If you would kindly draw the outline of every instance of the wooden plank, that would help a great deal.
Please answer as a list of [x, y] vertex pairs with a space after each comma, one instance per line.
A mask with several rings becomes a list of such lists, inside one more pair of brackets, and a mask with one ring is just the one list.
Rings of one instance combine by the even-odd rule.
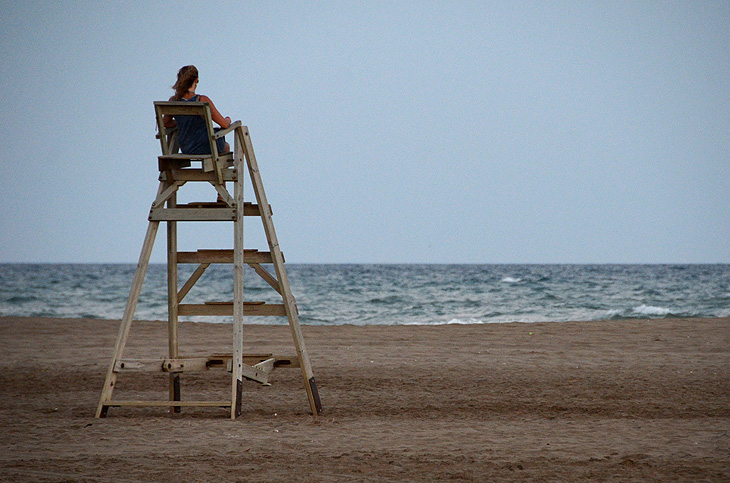
[[[235, 301], [208, 301], [204, 303], [207, 305], [233, 305]], [[262, 301], [247, 301], [243, 302], [245, 306], [258, 305], [262, 305], [266, 303]]]
[[165, 359], [121, 359], [115, 362], [114, 372], [162, 372], [162, 365]]
[[[234, 166], [237, 176], [234, 186], [235, 205], [238, 209], [234, 223], [234, 303], [232, 307], [233, 323], [233, 346], [231, 400], [231, 420], [241, 414], [242, 406], [242, 379], [244, 372], [242, 359], [244, 338], [243, 333], [243, 321], [247, 308], [244, 304], [244, 230], [245, 207], [244, 197], [243, 148], [234, 138]], [[266, 306], [248, 306], [249, 310], [253, 308], [259, 309]], [[238, 132], [242, 129], [238, 127], [234, 132]]]
[[210, 358], [206, 357], [187, 357], [185, 358], [153, 359], [121, 359], [116, 362], [115, 367], [115, 372], [168, 372], [172, 373], [183, 372], [196, 372], [205, 371], [210, 368], [209, 363]]
[[160, 126], [163, 126], [163, 133], [161, 136], [158, 132], [156, 138], [161, 140], [162, 144], [162, 150], [163, 154], [170, 154], [179, 152], [178, 134], [178, 130], [177, 126], [170, 128], [164, 128], [164, 123], [161, 115], [158, 120]]
[[208, 158], [204, 158], [202, 161], [202, 171], [208, 173], [206, 172], [210, 172], [214, 171], [214, 163], [213, 158], [209, 157]]
[[[173, 152], [171, 148], [175, 145], [175, 151], [177, 151], [177, 145], [176, 141], [177, 137], [176, 128], [172, 130], [165, 127], [164, 124], [163, 114], [160, 106], [154, 105], [155, 109], [157, 128], [158, 133], [157, 137], [160, 141], [162, 154], [169, 154]], [[172, 141], [174, 136], [175, 142]]]
[[[177, 181], [202, 182], [216, 182], [215, 174], [211, 172], [205, 172], [201, 169], [173, 169], [171, 170], [161, 172], [159, 176], [160, 181], [168, 181], [172, 182]], [[233, 170], [225, 169], [222, 172], [224, 182], [229, 182], [234, 181], [237, 175]]]
[[[296, 368], [300, 367], [298, 356], [286, 356], [274, 355], [270, 353], [254, 354], [248, 353], [244, 353], [242, 357], [243, 363], [250, 365], [255, 365], [272, 358], [274, 359], [274, 368]], [[232, 359], [232, 355], [229, 353], [219, 353], [210, 355], [209, 362], [210, 367], [217, 367], [225, 365]]]
[[[263, 267], [262, 267], [257, 263], [249, 263], [249, 266], [251, 266], [261, 278], [267, 282], [272, 288], [280, 294], [282, 294], [280, 286], [277, 280]], [[270, 258], [270, 251], [269, 256]]]
[[[209, 146], [210, 156], [203, 158], [203, 171], [214, 171], [215, 175], [214, 185], [220, 185], [224, 182], [222, 172], [226, 164], [226, 158], [219, 156], [215, 134], [212, 122], [212, 116], [210, 106], [208, 103], [200, 103], [202, 106], [202, 114], [206, 127], [209, 140]], [[197, 103], [193, 103], [187, 102], [187, 104], [199, 104]]]
[[206, 105], [209, 109], [209, 104], [204, 102], [176, 101], [155, 101], [154, 105], [158, 113], [171, 116], [178, 115], [195, 115], [204, 116]]
[[179, 263], [202, 263], [211, 264], [215, 263], [222, 264], [233, 263], [233, 258], [234, 251], [231, 249], [200, 249], [194, 252], [178, 252], [178, 259]]
[[[249, 203], [245, 203], [244, 206], [244, 215], [247, 216], [260, 216], [260, 210], [258, 205], [257, 204]], [[271, 207], [269, 207], [270, 212], [271, 211]]]
[[[213, 369], [230, 369], [231, 354], [222, 354], [217, 357], [213, 355], [209, 357], [190, 357], [162, 359], [131, 359], [127, 358], [116, 361], [114, 373], [126, 372], [155, 373], [164, 372], [171, 373], [194, 372], [203, 372]], [[287, 368], [298, 367], [298, 358], [279, 356], [275, 357], [271, 354], [243, 354], [241, 359], [243, 364], [261, 372], [272, 372], [275, 368], [282, 367]]]
[[[230, 249], [202, 249], [195, 252], [178, 252], [178, 263], [184, 263], [229, 264], [234, 262], [234, 250]], [[246, 249], [244, 252], [244, 261], [248, 264], [272, 263], [271, 252], [260, 252], [255, 249]]]
[[242, 368], [241, 372], [243, 377], [250, 380], [266, 385], [268, 384], [269, 373], [263, 370], [258, 369], [252, 366], [246, 364], [242, 364], [241, 367]]
[[227, 205], [234, 208], [234, 199], [226, 189], [224, 185], [213, 184], [220, 198]]
[[[218, 357], [213, 356], [207, 357], [188, 357], [171, 359], [120, 359], [115, 363], [114, 373], [127, 372], [164, 372], [171, 373], [194, 372], [202, 372], [214, 369], [230, 369], [231, 354], [225, 354]], [[260, 372], [270, 373], [276, 368], [281, 367], [288, 368], [299, 367], [298, 358], [294, 357], [275, 357], [270, 354], [263, 354], [257, 355], [243, 354], [241, 359], [244, 365], [244, 372], [246, 365]]]
[[[234, 304], [230, 303], [222, 303], [218, 304], [179, 304], [177, 313], [181, 316], [233, 316], [234, 310]], [[286, 316], [287, 314], [284, 304], [243, 304], [243, 316]]]
[[123, 400], [117, 400], [115, 401], [108, 401], [105, 405], [108, 407], [119, 407], [123, 406], [130, 407], [168, 407], [172, 406], [177, 407], [219, 407], [226, 408], [231, 406], [231, 401], [145, 401]]
[[163, 361], [162, 368], [163, 372], [169, 372], [173, 373], [178, 372], [199, 372], [209, 370], [209, 358], [206, 357], [190, 358], [184, 358], [170, 359]]
[[[272, 353], [242, 353], [242, 361], [246, 364], [252, 365], [267, 359], [273, 356]], [[232, 353], [214, 353], [209, 358], [211, 361], [216, 360], [227, 361], [232, 359]]]
[[232, 208], [213, 208], [209, 209], [203, 208], [198, 209], [194, 208], [152, 208], [148, 219], [152, 222], [159, 221], [231, 221], [235, 219], [236, 210]]
[[162, 172], [164, 171], [177, 170], [189, 167], [191, 166], [191, 160], [164, 160], [158, 158], [158, 170]]
[[[225, 203], [215, 202], [206, 202], [201, 201], [197, 202], [192, 202], [185, 204], [181, 204], [177, 207], [194, 208], [219, 208], [226, 207]], [[244, 216], [260, 216], [258, 206], [251, 203], [244, 203]]]
[[[208, 209], [227, 208], [227, 206], [223, 203], [215, 201], [194, 201], [196, 202], [182, 203], [177, 205], [177, 208], [181, 209], [202, 208]], [[244, 203], [244, 216], [260, 216], [258, 205], [248, 202]], [[201, 181], [206, 181], [211, 182], [211, 180], [207, 179]], [[161, 180], [166, 183], [166, 180]]]
[[252, 367], [256, 369], [264, 372], [269, 373], [273, 371], [276, 360], [275, 358], [270, 358], [253, 365]]
[[159, 208], [174, 195], [175, 195], [178, 189], [186, 183], [183, 181], [176, 181], [169, 186], [161, 193], [157, 197], [153, 203], [153, 208]]
[[230, 123], [229, 127], [224, 129], [222, 129], [216, 132], [214, 136], [217, 139], [223, 137], [234, 130], [239, 127], [241, 127], [241, 122], [242, 121], [238, 120], [237, 121]]
[[[158, 156], [158, 160], [169, 161], [201, 161], [207, 159], [211, 159], [213, 155], [207, 154], [188, 154], [174, 153], [172, 154], [165, 154]], [[219, 160], [228, 161], [233, 161], [233, 155], [234, 154], [230, 153], [219, 155]]]
[[[168, 295], [168, 355], [170, 359], [174, 359], [178, 357], [178, 303], [177, 290], [178, 278], [177, 255], [177, 222], [170, 220], [167, 224], [167, 273]], [[179, 374], [171, 374], [169, 380], [169, 398], [171, 401], [180, 400], [180, 379]], [[167, 202], [167, 209], [175, 209], [177, 196], [174, 190]], [[175, 407], [173, 412], [180, 413], [179, 407]]]
[[[180, 290], [176, 296], [179, 304], [189, 292], [195, 284], [198, 281], [210, 264], [206, 263], [201, 263], [196, 269]], [[178, 263], [181, 263], [179, 259], [178, 257]], [[178, 252], [178, 255], [182, 252]]]

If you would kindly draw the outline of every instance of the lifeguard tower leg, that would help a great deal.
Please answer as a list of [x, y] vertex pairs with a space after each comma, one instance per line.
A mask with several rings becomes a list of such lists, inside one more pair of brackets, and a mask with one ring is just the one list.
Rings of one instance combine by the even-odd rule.
[[106, 417], [108, 406], [105, 404], [111, 400], [117, 375], [115, 371], [114, 372], [116, 361], [121, 358], [124, 350], [137, 304], [144, 280], [150, 257], [159, 225], [159, 221], [150, 221], [148, 227], [138, 263], [120, 327], [114, 352], [106, 378], [96, 413], [95, 418]]
[[[177, 255], [177, 221], [167, 221], [167, 246], [168, 312], [169, 352], [170, 359], [177, 359], [179, 355], [178, 332], [178, 297], [177, 290], [178, 278]], [[171, 373], [169, 376], [169, 400], [174, 401], [180, 401], [180, 373]], [[167, 208], [175, 208], [177, 196], [175, 192], [167, 202]], [[170, 410], [174, 413], [180, 413], [181, 409], [179, 406], [173, 406]]]
[[237, 138], [235, 143], [234, 162], [237, 175], [234, 185], [234, 195], [236, 210], [236, 216], [234, 222], [234, 292], [232, 382], [231, 418], [234, 419], [241, 414], [242, 400], [243, 369], [242, 365], [243, 353], [243, 328], [244, 306], [244, 195], [243, 148]]
[[245, 126], [236, 130], [237, 143], [241, 143], [244, 147], [249, 173], [258, 205], [273, 261], [292, 335], [293, 340], [299, 360], [311, 409], [314, 417], [321, 413], [322, 407], [313, 373], [304, 342], [298, 317], [298, 310], [292, 294], [281, 251], [276, 234], [272, 218], [272, 212], [267, 200], [248, 130]]

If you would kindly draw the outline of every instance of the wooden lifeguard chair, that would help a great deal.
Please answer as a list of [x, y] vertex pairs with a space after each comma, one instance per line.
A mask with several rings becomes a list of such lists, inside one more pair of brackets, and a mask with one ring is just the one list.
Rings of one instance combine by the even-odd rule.
[[[272, 212], [267, 200], [247, 127], [236, 121], [224, 130], [214, 132], [209, 104], [200, 102], [154, 102], [162, 154], [158, 159], [160, 185], [149, 214], [149, 224], [95, 417], [106, 417], [109, 407], [134, 406], [167, 407], [178, 413], [181, 407], [229, 407], [232, 420], [241, 414], [243, 378], [267, 385], [270, 373], [276, 368], [297, 367], [301, 369], [312, 414], [316, 418], [322, 408], [300, 327], [296, 302], [292, 294], [272, 218]], [[167, 222], [168, 317], [169, 349], [167, 359], [124, 359], [123, 355], [160, 221]], [[178, 316], [233, 316], [233, 341], [231, 353], [213, 354], [208, 357], [185, 357], [178, 353]], [[244, 316], [287, 316], [297, 356], [287, 357], [270, 354], [244, 354]], [[195, 252], [177, 252], [177, 222], [231, 221], [234, 225], [233, 250], [199, 250]], [[232, 375], [230, 401], [199, 401], [181, 400], [180, 374], [184, 372], [213, 370], [226, 368]], [[112, 399], [117, 377], [123, 372], [137, 372], [141, 371], [169, 373], [169, 400], [148, 401]], [[197, 304], [183, 304], [184, 298], [210, 265], [217, 263], [228, 263], [234, 266], [234, 296], [232, 302]], [[204, 117], [207, 126], [211, 151], [210, 155], [179, 155], [176, 129], [165, 129], [162, 118], [166, 116], [188, 115]], [[282, 304], [244, 301], [244, 265], [248, 265], [282, 297]], [[188, 182], [210, 183], [215, 189], [223, 202], [177, 204], [177, 191]], [[261, 216], [270, 251], [244, 250], [244, 216]], [[182, 287], [178, 288], [178, 267], [179, 263], [195, 263], [199, 265]], [[216, 139], [234, 132], [234, 153], [218, 153]], [[244, 201], [244, 161], [247, 167], [257, 204]], [[271, 274], [262, 264], [273, 264], [276, 274]], [[234, 184], [233, 197], [226, 188], [226, 182]]]

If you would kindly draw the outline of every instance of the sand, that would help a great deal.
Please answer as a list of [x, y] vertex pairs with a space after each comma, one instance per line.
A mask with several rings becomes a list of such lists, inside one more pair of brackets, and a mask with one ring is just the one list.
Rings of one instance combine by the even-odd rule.
[[[270, 387], [244, 382], [244, 415], [233, 422], [221, 408], [185, 409], [177, 416], [162, 408], [110, 408], [108, 419], [93, 418], [118, 328], [118, 321], [0, 317], [0, 379], [0, 480], [45, 482], [96, 481], [122, 482], [273, 481], [730, 481], [730, 319], [685, 319], [449, 326], [303, 327], [325, 411], [315, 423], [310, 413], [299, 369], [276, 370]], [[182, 323], [182, 353], [193, 356], [229, 350], [231, 327], [223, 324]], [[166, 324], [162, 322], [135, 322], [126, 357], [164, 357]], [[287, 326], [246, 326], [247, 350], [294, 354]], [[164, 375], [122, 374], [114, 397], [166, 398], [167, 383]], [[183, 375], [183, 398], [225, 398], [230, 386], [226, 372]]]

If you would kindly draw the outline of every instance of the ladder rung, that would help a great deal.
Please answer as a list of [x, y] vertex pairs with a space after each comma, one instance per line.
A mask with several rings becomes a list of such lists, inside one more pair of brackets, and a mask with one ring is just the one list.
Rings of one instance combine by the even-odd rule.
[[[215, 172], [207, 172], [200, 169], [187, 168], [169, 171], [161, 171], [159, 177], [160, 181], [175, 182], [175, 181], [196, 182], [216, 182], [217, 180]], [[237, 175], [234, 170], [227, 169], [223, 169], [222, 172], [223, 181], [235, 181]]]
[[[207, 305], [232, 305], [235, 303], [232, 301], [208, 301], [204, 303]], [[262, 305], [266, 303], [262, 301], [244, 301], [244, 306], [258, 305]]]
[[[126, 358], [117, 360], [114, 366], [114, 372], [166, 372], [170, 373], [207, 371], [211, 369], [227, 368], [232, 358], [231, 352], [226, 354], [214, 354], [208, 357], [184, 357], [168, 359], [138, 359]], [[269, 361], [273, 361], [273, 367], [291, 367], [298, 366], [298, 360], [296, 356], [275, 356], [271, 353], [264, 353], [260, 354], [242, 354], [242, 363], [254, 366]]]
[[234, 208], [222, 207], [220, 208], [153, 208], [150, 210], [149, 221], [234, 221], [236, 217]]
[[[225, 208], [228, 206], [222, 202], [200, 202], [192, 202], [185, 204], [178, 204], [176, 208], [206, 208], [210, 209], [219, 208]], [[244, 202], [244, 216], [260, 216], [259, 205], [248, 202]]]
[[[158, 160], [196, 160], [198, 161], [208, 159], [212, 159], [212, 155], [208, 154], [207, 155], [201, 154], [185, 154], [175, 153], [177, 154], [162, 155], [158, 156]], [[226, 161], [233, 159], [233, 153], [229, 152], [225, 153], [219, 154], [218, 159]]]
[[[178, 313], [182, 316], [233, 316], [233, 302], [228, 303], [184, 304], [178, 305]], [[244, 303], [244, 316], [287, 316], [284, 304], [277, 304], [257, 303], [259, 304]]]
[[[231, 221], [235, 220], [235, 209], [229, 207], [225, 203], [209, 202], [199, 202], [186, 205], [179, 205], [175, 208], [152, 208], [149, 215], [149, 221]], [[244, 203], [244, 216], [261, 216], [258, 205]]]
[[[229, 264], [234, 262], [234, 250], [230, 249], [202, 249], [195, 252], [177, 252], [177, 263], [216, 263]], [[246, 249], [244, 252], [244, 263], [266, 264], [273, 263], [271, 252], [260, 252], [255, 249]]]

